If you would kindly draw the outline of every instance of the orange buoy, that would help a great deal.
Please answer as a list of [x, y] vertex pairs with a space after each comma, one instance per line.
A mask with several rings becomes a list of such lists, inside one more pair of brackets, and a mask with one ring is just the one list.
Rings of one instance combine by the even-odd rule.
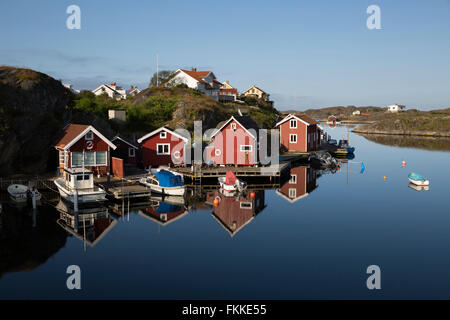
[[385, 176], [383, 176], [383, 180], [387, 180], [387, 177]]
[[250, 193], [251, 198], [254, 198], [255, 197], [255, 193], [253, 192]]
[[405, 167], [406, 165], [406, 161], [402, 161], [401, 165], [402, 163], [402, 167]]
[[216, 208], [219, 204], [219, 199], [216, 198], [216, 200], [215, 198], [213, 203]]

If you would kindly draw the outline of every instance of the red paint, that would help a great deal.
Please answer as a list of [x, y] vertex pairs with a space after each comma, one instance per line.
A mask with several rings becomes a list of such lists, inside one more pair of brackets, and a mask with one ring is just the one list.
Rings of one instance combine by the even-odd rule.
[[[160, 138], [160, 132], [156, 133], [142, 142], [142, 162], [145, 167], [168, 165], [172, 166], [176, 164], [172, 159], [172, 155], [177, 151], [179, 152], [180, 165], [185, 163], [185, 152], [186, 142], [180, 138], [172, 134], [168, 131], [163, 131], [167, 133], [165, 138]], [[170, 155], [157, 155], [157, 144], [161, 144], [159, 143], [170, 144]]]
[[122, 178], [124, 178], [124, 162], [122, 159], [113, 157], [111, 159], [112, 174], [115, 176]]
[[[137, 156], [138, 150], [137, 150], [133, 148], [128, 144], [119, 139], [114, 139], [113, 142], [117, 148], [111, 152], [112, 157], [116, 157], [120, 158], [124, 160], [124, 163], [129, 164], [136, 165], [137, 163]], [[134, 149], [134, 156], [130, 156], [129, 153], [129, 149]]]
[[[212, 145], [207, 147], [207, 161], [211, 161], [215, 164], [249, 165], [255, 165], [257, 161], [256, 139], [251, 135], [236, 121], [232, 119], [215, 137], [214, 135]], [[251, 151], [241, 151], [241, 145], [251, 145]], [[236, 130], [231, 129], [233, 123], [236, 125]]]
[[[315, 189], [316, 185], [316, 176], [315, 171], [310, 168], [304, 167], [295, 167], [290, 170], [291, 179], [284, 184], [279, 190], [278, 192], [293, 201], [303, 197], [308, 193]], [[292, 176], [296, 176], [295, 181], [293, 181]], [[293, 189], [296, 191], [289, 191]]]
[[[290, 128], [290, 124], [291, 120], [287, 120], [276, 127], [280, 130], [280, 146], [285, 147], [288, 151], [299, 152], [306, 152], [313, 151], [318, 149], [320, 145], [320, 130], [316, 124], [310, 124], [308, 125], [304, 122], [294, 118], [291, 119], [297, 122], [297, 128]], [[290, 142], [290, 134], [297, 134], [297, 142], [295, 143]], [[310, 141], [308, 144], [308, 134], [310, 134]]]

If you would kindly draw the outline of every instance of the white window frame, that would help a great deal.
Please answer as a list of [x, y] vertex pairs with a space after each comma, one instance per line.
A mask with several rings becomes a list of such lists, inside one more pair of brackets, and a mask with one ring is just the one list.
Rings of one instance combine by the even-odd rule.
[[236, 130], [237, 128], [237, 126], [235, 122], [234, 122], [230, 124], [230, 126], [232, 130]]
[[[297, 134], [290, 134], [289, 137], [289, 143], [294, 144], [296, 144], [298, 140], [297, 138]], [[296, 142], [292, 141], [292, 137], [294, 137], [295, 135], [295, 141]]]
[[297, 182], [297, 174], [291, 174], [290, 177], [291, 175], [289, 182], [289, 184], [296, 184]]
[[[156, 149], [157, 155], [170, 155], [170, 144], [168, 143], [161, 143], [156, 145]], [[164, 146], [167, 145], [168, 147], [168, 152], [166, 153], [159, 153], [159, 146]], [[164, 151], [164, 148], [163, 149]]]
[[128, 157], [135, 157], [135, 149], [131, 147], [129, 147], [128, 150]]
[[289, 192], [289, 198], [294, 199], [297, 197], [296, 191], [298, 190], [295, 188], [290, 188], [288, 192]]
[[85, 135], [85, 139], [86, 141], [90, 141], [94, 140], [94, 133], [91, 131], [87, 132]]
[[292, 129], [296, 129], [297, 127], [297, 120], [295, 119], [291, 119], [290, 122], [290, 128]]
[[240, 208], [243, 209], [252, 209], [253, 207], [253, 206], [252, 202], [240, 202]]
[[[85, 164], [86, 167], [106, 166], [108, 165], [108, 152], [106, 151], [95, 151], [94, 154], [94, 163], [93, 165], [89, 165]], [[101, 163], [99, 164], [97, 160], [97, 154], [101, 152], [106, 152], [105, 163]], [[82, 163], [79, 165], [74, 165], [73, 162], [73, 154], [75, 153], [79, 153], [83, 154], [83, 152], [72, 152], [70, 153], [71, 167], [74, 168], [78, 168], [83, 167], [83, 160]]]
[[[252, 152], [253, 150], [253, 146], [251, 145], [240, 145], [240, 151], [243, 152]], [[249, 147], [249, 150], [243, 150], [243, 147]]]
[[165, 131], [161, 131], [160, 134], [160, 138], [162, 139], [166, 139], [167, 137], [167, 132]]

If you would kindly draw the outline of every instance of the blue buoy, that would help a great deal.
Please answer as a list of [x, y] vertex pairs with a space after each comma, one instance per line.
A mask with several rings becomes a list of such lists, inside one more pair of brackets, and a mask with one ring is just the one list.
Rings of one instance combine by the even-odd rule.
[[361, 171], [360, 172], [362, 175], [365, 170], [365, 167], [363, 163], [361, 161]]

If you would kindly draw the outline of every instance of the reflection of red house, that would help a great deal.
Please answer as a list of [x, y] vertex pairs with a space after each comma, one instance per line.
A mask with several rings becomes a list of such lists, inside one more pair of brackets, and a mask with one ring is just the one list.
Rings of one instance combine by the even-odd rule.
[[185, 206], [156, 201], [154, 205], [144, 209], [138, 211], [140, 215], [149, 219], [152, 221], [157, 223], [163, 226], [167, 225], [185, 216], [188, 212], [185, 207]]
[[[233, 236], [238, 232], [246, 225], [253, 220], [254, 217], [265, 208], [265, 196], [263, 190], [255, 191], [249, 190], [246, 196], [241, 196], [237, 199], [234, 197], [226, 197], [216, 190], [212, 192], [208, 192], [206, 198], [207, 203], [213, 204], [215, 199], [219, 199], [219, 204], [215, 206], [212, 215], [231, 236]], [[252, 199], [250, 194], [254, 191], [255, 195]]]
[[292, 203], [309, 195], [310, 192], [316, 188], [316, 178], [317, 180], [316, 172], [312, 169], [308, 167], [296, 167], [290, 169], [290, 178], [278, 191], [277, 189], [277, 194], [281, 196], [287, 200]]
[[206, 156], [207, 160], [217, 164], [248, 165], [253, 165], [258, 163], [258, 150], [257, 146], [258, 138], [258, 133], [259, 127], [252, 119], [246, 116], [241, 116], [239, 117], [232, 117], [226, 121], [219, 123], [218, 128], [211, 137], [211, 144], [206, 147]]
[[126, 139], [126, 138], [119, 135], [117, 135], [111, 140], [117, 147], [117, 149], [111, 152], [112, 157], [116, 157], [121, 159], [124, 160], [124, 164], [125, 164], [137, 165], [137, 160], [138, 152], [139, 148], [135, 145]]
[[280, 146], [291, 152], [307, 152], [317, 150], [320, 145], [320, 130], [318, 126], [318, 122], [314, 120], [306, 115], [300, 115], [290, 114], [276, 124], [276, 128], [280, 130]]
[[142, 144], [142, 162], [145, 167], [154, 166], [181, 164], [185, 164], [186, 147], [191, 147], [187, 145], [189, 139], [179, 133], [174, 131], [167, 127], [162, 127], [138, 139], [138, 143]]
[[63, 169], [80, 167], [84, 167], [91, 170], [96, 174], [105, 174], [109, 172], [110, 164], [110, 149], [116, 149], [116, 146], [93, 127], [88, 125], [70, 124], [64, 128], [63, 132], [57, 141], [55, 147], [59, 152], [59, 168], [62, 173]]

